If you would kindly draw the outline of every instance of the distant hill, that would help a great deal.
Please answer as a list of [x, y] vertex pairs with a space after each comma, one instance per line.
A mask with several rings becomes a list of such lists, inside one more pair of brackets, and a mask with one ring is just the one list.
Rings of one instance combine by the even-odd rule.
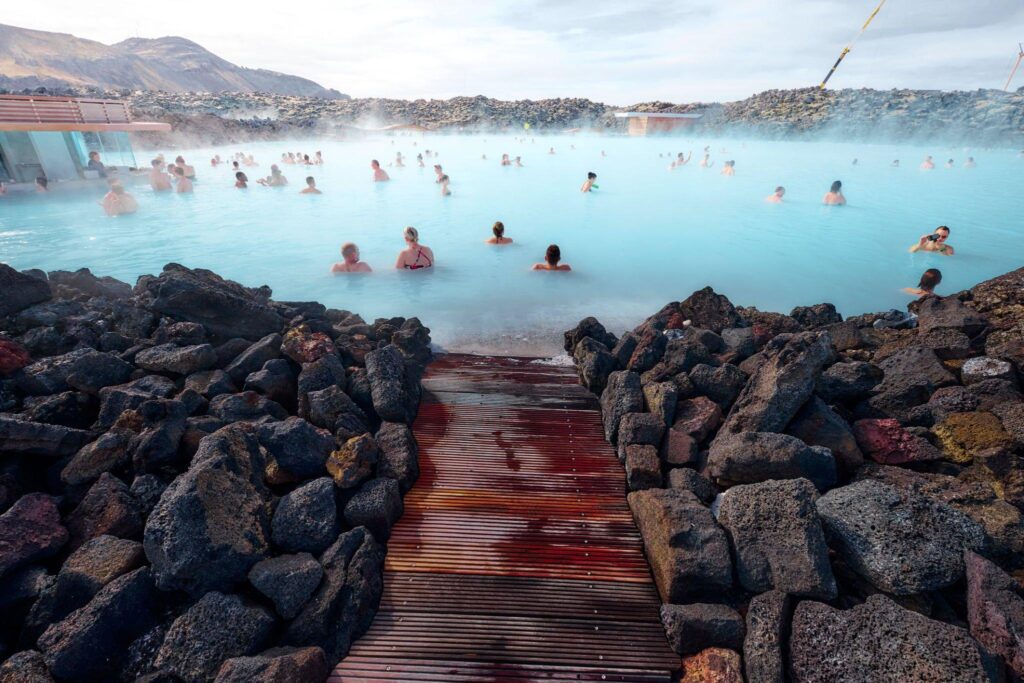
[[348, 99], [348, 95], [324, 87], [308, 79], [268, 70], [240, 67], [217, 56], [196, 43], [180, 37], [132, 38], [113, 45], [108, 45], [66, 34], [32, 30], [0, 24], [0, 86], [8, 89], [77, 87], [120, 88], [174, 92], [263, 92], [281, 95], [293, 95], [331, 99]]

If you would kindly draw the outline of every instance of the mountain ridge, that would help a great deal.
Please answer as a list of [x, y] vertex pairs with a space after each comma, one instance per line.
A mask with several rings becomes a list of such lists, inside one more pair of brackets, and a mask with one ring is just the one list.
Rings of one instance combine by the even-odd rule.
[[176, 92], [260, 92], [331, 99], [348, 99], [349, 95], [324, 87], [310, 79], [265, 69], [255, 69], [236, 65], [188, 39], [178, 36], [167, 36], [156, 38], [130, 38], [111, 45], [65, 33], [55, 33], [0, 24], [0, 87], [15, 89], [33, 88], [88, 87]]

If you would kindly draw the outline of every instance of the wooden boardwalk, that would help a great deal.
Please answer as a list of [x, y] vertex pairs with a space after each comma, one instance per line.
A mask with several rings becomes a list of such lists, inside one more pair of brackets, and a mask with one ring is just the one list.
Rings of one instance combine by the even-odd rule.
[[363, 683], [383, 681], [482, 682], [582, 681], [669, 682], [680, 661], [668, 647], [658, 615], [659, 602], [624, 493], [624, 475], [612, 448], [605, 441], [595, 398], [578, 385], [572, 368], [544, 366], [522, 359], [450, 355], [435, 360], [424, 379], [425, 395], [414, 429], [420, 448], [421, 477], [405, 499], [405, 511], [388, 544], [382, 603], [372, 626], [330, 676], [331, 683]]

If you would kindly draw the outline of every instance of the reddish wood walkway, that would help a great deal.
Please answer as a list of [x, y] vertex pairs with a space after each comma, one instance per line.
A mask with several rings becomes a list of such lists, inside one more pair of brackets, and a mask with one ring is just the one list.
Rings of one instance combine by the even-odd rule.
[[680, 660], [669, 649], [658, 616], [659, 602], [624, 495], [624, 475], [612, 449], [604, 440], [595, 398], [578, 385], [572, 368], [544, 366], [520, 359], [449, 355], [433, 362], [423, 383], [427, 391], [414, 428], [420, 447], [421, 478], [405, 498], [405, 511], [388, 544], [383, 601], [371, 628], [333, 672], [331, 683], [394, 681], [475, 682], [586, 681], [669, 681]]

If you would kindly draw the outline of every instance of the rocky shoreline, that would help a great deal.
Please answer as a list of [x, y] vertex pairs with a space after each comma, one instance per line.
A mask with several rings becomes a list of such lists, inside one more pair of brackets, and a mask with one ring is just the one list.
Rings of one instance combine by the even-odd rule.
[[618, 338], [591, 317], [565, 333], [565, 347], [573, 356], [581, 383], [600, 396], [605, 434], [625, 465], [629, 500], [663, 603], [662, 618], [670, 644], [684, 659], [683, 682], [782, 681], [890, 680], [993, 681], [1024, 678], [1024, 355], [1024, 267], [948, 298], [927, 297], [912, 305], [918, 316], [916, 329], [876, 329], [874, 313], [844, 320], [830, 304], [796, 308], [788, 315], [738, 307], [708, 288], [669, 305]]
[[525, 122], [536, 132], [560, 132], [576, 128], [608, 132], [623, 132], [622, 123], [613, 117], [617, 111], [699, 113], [703, 116], [689, 132], [701, 135], [735, 135], [782, 139], [793, 136], [869, 142], [917, 142], [1024, 147], [1024, 87], [1009, 93], [1000, 90], [946, 91], [904, 89], [884, 91], [868, 89], [820, 90], [816, 88], [765, 91], [731, 103], [684, 103], [650, 102], [618, 107], [582, 98], [506, 101], [480, 96], [434, 100], [402, 100], [373, 98], [335, 99], [250, 93], [184, 93], [91, 89], [46, 91], [39, 91], [127, 100], [137, 118], [170, 122], [176, 132], [170, 136], [139, 136], [139, 144], [161, 147], [171, 144], [220, 144], [321, 134], [343, 135], [353, 127], [373, 129], [393, 125], [419, 126], [432, 131], [457, 132], [522, 131]]
[[421, 373], [431, 356], [429, 331], [415, 319], [363, 321], [358, 315], [309, 302], [275, 302], [268, 287], [250, 289], [206, 271], [170, 264], [158, 276], [142, 276], [135, 286], [88, 272], [18, 272], [0, 263], [0, 585], [0, 681], [197, 681], [242, 682], [321, 681], [372, 621], [381, 594], [384, 553], [391, 526], [402, 514], [402, 498], [418, 476], [417, 447], [410, 426], [418, 410]]

